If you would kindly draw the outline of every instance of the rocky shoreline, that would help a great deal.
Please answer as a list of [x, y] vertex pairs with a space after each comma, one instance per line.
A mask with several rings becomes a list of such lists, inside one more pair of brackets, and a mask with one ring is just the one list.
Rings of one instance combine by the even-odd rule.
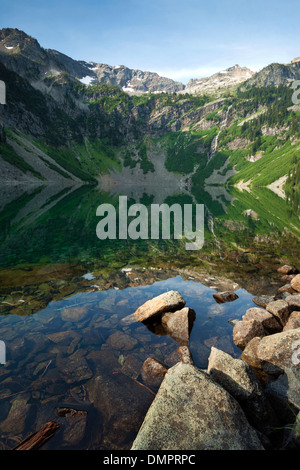
[[[285, 285], [277, 290], [274, 296], [263, 296], [253, 299], [255, 304], [260, 306], [248, 309], [242, 319], [234, 323], [233, 334], [233, 341], [241, 351], [241, 357], [237, 359], [214, 347], [211, 348], [207, 370], [201, 370], [194, 366], [188, 347], [188, 336], [192, 326], [193, 319], [179, 292], [168, 292], [147, 302], [125, 321], [159, 321], [167, 326], [171, 334], [176, 335], [182, 345], [178, 349], [179, 362], [170, 368], [165, 363], [149, 357], [142, 366], [144, 383], [156, 384], [159, 388], [132, 446], [132, 450], [300, 450], [300, 275], [295, 267], [285, 265], [278, 269]], [[227, 293], [223, 293], [227, 301], [233, 301], [235, 297]], [[166, 320], [174, 319], [169, 325]], [[181, 318], [176, 322], [174, 318]]]
[[43, 448], [81, 448], [111, 450], [145, 449], [152, 450], [243, 449], [299, 449], [296, 430], [291, 431], [287, 426], [295, 424], [299, 409], [300, 274], [293, 268], [284, 267], [282, 284], [269, 281], [269, 289], [254, 289], [259, 296], [253, 298], [253, 307], [240, 309], [235, 291], [239, 286], [235, 282], [185, 271], [185, 279], [207, 283], [206, 291], [213, 286], [217, 293], [209, 292], [209, 298], [214, 298], [215, 304], [232, 302], [231, 313], [224, 320], [228, 325], [215, 331], [218, 336], [210, 336], [194, 348], [190, 335], [200, 330], [195, 320], [198, 302], [202, 300], [205, 305], [205, 296], [201, 290], [196, 303], [188, 288], [176, 283], [174, 289], [166, 291], [166, 287], [144, 293], [138, 289], [127, 293], [122, 287], [144, 283], [149, 284], [150, 279], [162, 279], [167, 276], [166, 272], [153, 270], [148, 273], [129, 268], [123, 269], [121, 273], [123, 283], [118, 290], [111, 284], [101, 291], [89, 285], [96, 281], [83, 279], [89, 293], [74, 303], [74, 297], [57, 305], [52, 303], [45, 312], [28, 316], [6, 315], [2, 320], [2, 334], [7, 346], [7, 363], [1, 370], [1, 387], [0, 399], [3, 404], [0, 419], [1, 449], [12, 449], [16, 443], [22, 444], [30, 432], [41, 432], [46, 424], [56, 423], [61, 427]]

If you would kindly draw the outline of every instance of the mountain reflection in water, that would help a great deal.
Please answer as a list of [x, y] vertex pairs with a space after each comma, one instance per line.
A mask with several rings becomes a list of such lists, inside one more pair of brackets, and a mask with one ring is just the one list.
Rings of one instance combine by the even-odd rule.
[[[10, 449], [49, 420], [57, 420], [61, 426], [58, 432], [43, 448], [90, 449], [129, 449], [156, 392], [141, 375], [142, 364], [151, 355], [171, 366], [178, 361], [177, 349], [180, 345], [167, 332], [142, 323], [124, 324], [121, 319], [131, 314], [144, 302], [168, 290], [178, 290], [196, 314], [190, 336], [189, 346], [196, 366], [206, 368], [211, 346], [215, 346], [236, 357], [241, 354], [232, 341], [232, 321], [240, 318], [253, 303], [253, 296], [265, 293], [272, 295], [281, 284], [276, 268], [283, 262], [295, 263], [299, 258], [299, 210], [297, 193], [290, 193], [288, 202], [266, 189], [257, 189], [252, 193], [218, 187], [190, 192], [186, 189], [177, 195], [173, 192], [138, 192], [136, 199], [131, 187], [123, 195], [130, 197], [129, 203], [205, 204], [205, 246], [197, 252], [186, 252], [184, 240], [98, 240], [96, 236], [96, 208], [103, 203], [118, 204], [117, 188], [105, 193], [91, 186], [57, 188], [52, 186], [34, 187], [1, 187], [1, 203], [0, 338], [6, 345], [6, 364], [0, 366], [1, 399], [0, 428], [2, 439], [1, 448]], [[219, 304], [213, 298], [214, 292], [233, 289], [239, 298], [232, 302]]]

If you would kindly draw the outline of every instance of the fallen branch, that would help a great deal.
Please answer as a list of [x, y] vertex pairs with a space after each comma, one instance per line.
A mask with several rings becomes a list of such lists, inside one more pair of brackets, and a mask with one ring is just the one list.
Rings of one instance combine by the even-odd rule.
[[49, 439], [53, 437], [55, 433], [61, 426], [55, 421], [50, 421], [45, 424], [40, 430], [34, 433], [29, 436], [12, 450], [36, 450], [43, 446]]

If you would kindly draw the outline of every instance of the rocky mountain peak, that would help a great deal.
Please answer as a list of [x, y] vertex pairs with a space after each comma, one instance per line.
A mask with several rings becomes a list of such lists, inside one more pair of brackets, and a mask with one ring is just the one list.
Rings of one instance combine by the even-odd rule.
[[91, 85], [105, 83], [115, 85], [120, 87], [126, 92], [133, 94], [140, 94], [148, 92], [168, 92], [172, 93], [185, 89], [183, 84], [164, 77], [160, 77], [157, 73], [131, 69], [123, 65], [112, 66], [105, 64], [73, 60], [73, 59], [55, 50], [42, 48], [37, 41], [18, 29], [5, 28], [0, 31], [0, 60], [7, 67], [30, 81], [31, 84], [40, 89], [47, 87], [46, 81], [49, 77], [53, 77], [65, 72], [68, 74], [71, 80], [77, 80], [86, 85]]
[[32, 53], [34, 49], [36, 50], [43, 51], [39, 44], [37, 40], [28, 35], [24, 32], [15, 28], [3, 28], [0, 32], [0, 49], [6, 49], [6, 53], [18, 53], [22, 52], [23, 53], [30, 52]]
[[297, 57], [293, 59], [290, 63], [291, 64], [297, 63], [300, 62], [300, 57]]
[[230, 87], [236, 86], [252, 77], [255, 73], [246, 67], [241, 67], [237, 64], [224, 70], [216, 73], [211, 76], [197, 79], [191, 79], [188, 83], [185, 89], [185, 93], [207, 93], [209, 94], [214, 93], [218, 90], [222, 90], [226, 89]]

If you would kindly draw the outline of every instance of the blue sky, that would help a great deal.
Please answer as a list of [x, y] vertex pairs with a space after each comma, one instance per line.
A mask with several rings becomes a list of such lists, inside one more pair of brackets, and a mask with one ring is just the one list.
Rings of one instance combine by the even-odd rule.
[[300, 0], [206, 0], [83, 0], [0, 0], [0, 27], [15, 27], [24, 31], [37, 39], [42, 47], [56, 49], [76, 59], [116, 65], [124, 64], [129, 67], [157, 72], [162, 75], [185, 82], [190, 78], [206, 76], [236, 64], [258, 70], [272, 62], [285, 63], [300, 55]]

